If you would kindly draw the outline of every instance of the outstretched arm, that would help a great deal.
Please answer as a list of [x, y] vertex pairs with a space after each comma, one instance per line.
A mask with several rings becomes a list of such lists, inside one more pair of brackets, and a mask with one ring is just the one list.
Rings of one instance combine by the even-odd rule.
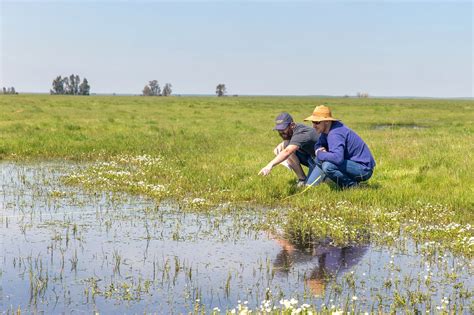
[[272, 168], [277, 165], [284, 161], [292, 154], [298, 150], [300, 148], [296, 145], [289, 144], [284, 150], [283, 150], [272, 160], [263, 168], [262, 168], [258, 174], [261, 175], [265, 176], [269, 174], [270, 173]]

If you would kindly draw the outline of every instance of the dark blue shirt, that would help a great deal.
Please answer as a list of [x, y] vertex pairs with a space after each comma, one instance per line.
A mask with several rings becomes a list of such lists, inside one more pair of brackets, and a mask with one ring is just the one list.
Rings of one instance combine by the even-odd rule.
[[318, 135], [315, 129], [311, 127], [307, 126], [303, 124], [296, 124], [294, 131], [289, 144], [297, 145], [299, 148], [298, 150], [310, 156], [314, 157], [315, 155], [314, 147], [318, 139]]
[[327, 152], [318, 151], [317, 157], [321, 162], [326, 161], [330, 162], [336, 165], [341, 165], [344, 160], [350, 160], [362, 164], [371, 169], [375, 168], [376, 163], [366, 143], [353, 131], [340, 122], [334, 120], [328, 133], [329, 134], [321, 134], [318, 141], [315, 145], [315, 150], [320, 147], [326, 147]]

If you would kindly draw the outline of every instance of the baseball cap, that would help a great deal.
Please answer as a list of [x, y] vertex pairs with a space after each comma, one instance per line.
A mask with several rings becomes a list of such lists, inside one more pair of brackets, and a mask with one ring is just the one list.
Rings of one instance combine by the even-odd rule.
[[293, 121], [293, 120], [292, 116], [288, 113], [287, 112], [283, 112], [277, 116], [275, 120], [275, 124], [276, 124], [273, 130], [283, 130], [287, 128]]

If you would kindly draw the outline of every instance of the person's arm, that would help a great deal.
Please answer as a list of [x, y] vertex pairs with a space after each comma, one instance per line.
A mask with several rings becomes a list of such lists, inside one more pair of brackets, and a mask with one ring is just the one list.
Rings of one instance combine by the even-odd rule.
[[321, 150], [326, 151], [327, 145], [327, 140], [326, 136], [327, 135], [321, 134], [318, 139], [314, 146], [314, 148], [316, 159], [318, 159], [318, 152], [321, 151]]
[[299, 146], [291, 144], [290, 144], [283, 150], [272, 160], [263, 168], [262, 168], [258, 174], [258, 175], [262, 175], [264, 176], [268, 175], [273, 167], [279, 164], [287, 159], [288, 157], [299, 149]]
[[318, 138], [317, 142], [315, 143], [314, 148], [315, 152], [319, 149], [328, 147], [327, 146], [327, 140], [325, 135], [321, 134]]
[[334, 131], [329, 134], [327, 140], [328, 142], [329, 152], [324, 149], [316, 150], [317, 158], [321, 161], [327, 161], [332, 163], [336, 165], [339, 165], [343, 163], [344, 159], [345, 142], [346, 138], [344, 134]]

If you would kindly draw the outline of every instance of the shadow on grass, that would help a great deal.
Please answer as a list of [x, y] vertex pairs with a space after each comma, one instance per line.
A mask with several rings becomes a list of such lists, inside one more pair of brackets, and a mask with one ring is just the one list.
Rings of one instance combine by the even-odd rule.
[[331, 191], [335, 191], [356, 190], [378, 190], [382, 188], [382, 184], [375, 182], [360, 182], [358, 186], [344, 189], [340, 187], [334, 182], [328, 179], [327, 179], [320, 185], [328, 185]]
[[[343, 189], [337, 185], [337, 184], [330, 180], [326, 179], [324, 182], [317, 186], [310, 188], [311, 189], [318, 189], [318, 186], [325, 185], [329, 186], [330, 190], [333, 191], [356, 190], [378, 190], [382, 188], [382, 184], [375, 182], [362, 182], [356, 187], [351, 188], [347, 189]], [[308, 186], [300, 187], [297, 186], [296, 180], [290, 179], [292, 180], [287, 180], [288, 188], [288, 196], [295, 195], [300, 193], [304, 191]]]

